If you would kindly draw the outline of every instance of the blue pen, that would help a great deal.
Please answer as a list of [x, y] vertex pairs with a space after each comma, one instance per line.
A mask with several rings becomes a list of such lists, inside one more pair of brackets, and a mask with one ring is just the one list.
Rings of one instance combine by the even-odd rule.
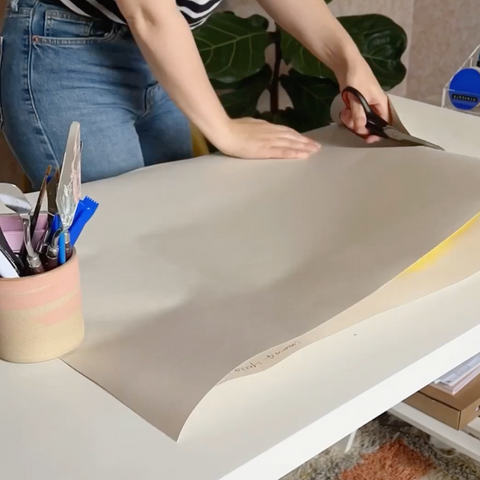
[[62, 265], [66, 263], [66, 257], [65, 238], [65, 234], [62, 232], [59, 237], [59, 245], [58, 261], [59, 265]]
[[50, 234], [48, 241], [49, 245], [46, 254], [44, 264], [46, 270], [49, 271], [57, 267], [59, 263], [59, 246], [60, 242], [61, 222], [59, 215], [58, 214], [53, 217]]

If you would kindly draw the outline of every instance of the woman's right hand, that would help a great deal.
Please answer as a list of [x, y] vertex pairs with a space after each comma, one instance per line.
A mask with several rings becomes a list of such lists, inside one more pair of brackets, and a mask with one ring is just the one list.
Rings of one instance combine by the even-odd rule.
[[288, 127], [274, 124], [261, 120], [250, 118], [239, 119], [230, 120], [227, 128], [222, 136], [211, 140], [216, 147], [225, 154], [234, 157], [249, 159], [305, 159], [322, 148], [320, 144]]

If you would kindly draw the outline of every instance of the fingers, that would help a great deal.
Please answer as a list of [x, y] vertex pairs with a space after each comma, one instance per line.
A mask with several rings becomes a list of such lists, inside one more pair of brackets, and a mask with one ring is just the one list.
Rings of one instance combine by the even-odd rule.
[[276, 138], [270, 142], [269, 141], [268, 149], [277, 151], [279, 149], [285, 149], [296, 152], [299, 154], [305, 154], [308, 156], [313, 153], [317, 152], [320, 148], [316, 145], [312, 145], [304, 142], [299, 142], [294, 140], [282, 138]]
[[320, 143], [299, 133], [293, 129], [287, 127], [270, 124], [262, 133], [261, 131], [260, 136], [266, 140], [273, 139], [280, 147], [289, 146], [297, 147], [303, 151], [314, 152], [320, 149]]
[[290, 128], [285, 126], [273, 124], [260, 120], [246, 118], [232, 121], [232, 133], [231, 137], [225, 137], [230, 141], [220, 149], [225, 153], [234, 157], [258, 159], [264, 158], [279, 159], [301, 159], [306, 158], [320, 149], [320, 144], [314, 140], [305, 136]]
[[350, 94], [350, 106], [351, 114], [353, 125], [355, 132], [359, 135], [368, 135], [368, 131], [366, 127], [367, 120], [365, 112], [361, 104]]
[[288, 133], [282, 132], [279, 137], [277, 134], [268, 138], [262, 138], [262, 156], [265, 158], [290, 159], [301, 158], [307, 158], [314, 153], [316, 153], [321, 147], [319, 143], [312, 141], [306, 142], [304, 137], [300, 135], [295, 136]]
[[[368, 138], [369, 133], [365, 126], [366, 122], [366, 116], [365, 118], [365, 122], [361, 124], [357, 119], [357, 125], [354, 120], [354, 115], [351, 109], [346, 106], [342, 111], [340, 115], [340, 119], [343, 124], [349, 129], [356, 134], [363, 137]], [[361, 128], [357, 128], [360, 123]], [[363, 108], [362, 111], [364, 114]]]
[[382, 101], [378, 101], [373, 104], [372, 103], [372, 107], [377, 114], [382, 117], [385, 121], [390, 122], [390, 115], [389, 104], [387, 95], [384, 95], [384, 97]]
[[313, 152], [309, 152], [300, 150], [294, 148], [274, 146], [268, 150], [268, 154], [266, 158], [277, 159], [305, 159], [309, 157]]
[[314, 140], [299, 134], [295, 132], [296, 133], [284, 132], [279, 132], [275, 134], [279, 138], [293, 141], [310, 146], [314, 149], [317, 149], [321, 147], [320, 143]]
[[309, 138], [301, 134], [295, 130], [289, 127], [281, 125], [277, 125], [268, 123], [266, 123], [265, 128], [266, 131], [276, 132], [277, 133], [281, 133], [295, 137], [303, 139], [306, 141], [314, 141]]
[[350, 108], [346, 107], [341, 111], [340, 118], [341, 122], [350, 130], [354, 130], [354, 125], [352, 115]]
[[[372, 144], [382, 140], [379, 136], [370, 135], [368, 130], [366, 127], [366, 116], [362, 106], [356, 101], [351, 101], [351, 108], [345, 107], [340, 114], [340, 118], [343, 124], [348, 128], [358, 135], [364, 137], [367, 144]], [[385, 110], [380, 109], [376, 112], [384, 118], [381, 112]]]

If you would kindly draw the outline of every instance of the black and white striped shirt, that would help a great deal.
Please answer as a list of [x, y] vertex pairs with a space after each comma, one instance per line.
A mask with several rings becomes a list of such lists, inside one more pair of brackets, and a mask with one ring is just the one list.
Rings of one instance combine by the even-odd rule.
[[[78, 14], [92, 17], [107, 18], [118, 23], [126, 23], [124, 18], [114, 0], [61, 0], [62, 3], [70, 9]], [[222, 0], [176, 0], [178, 8], [187, 20], [191, 28], [195, 28], [203, 24], [216, 7], [218, 7]]]

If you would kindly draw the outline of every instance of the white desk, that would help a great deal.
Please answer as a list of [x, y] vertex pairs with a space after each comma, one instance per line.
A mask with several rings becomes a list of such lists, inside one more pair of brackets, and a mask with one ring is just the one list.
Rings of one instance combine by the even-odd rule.
[[[268, 371], [224, 384], [214, 389], [194, 413], [182, 442], [176, 444], [104, 391], [59, 361], [29, 366], [13, 365], [0, 362], [0, 477], [10, 480], [194, 480], [276, 480], [455, 366], [477, 353], [480, 338], [480, 274], [442, 292], [368, 320], [359, 325], [304, 349]], [[460, 152], [475, 152], [480, 146], [480, 141], [466, 135], [461, 123], [478, 132], [478, 118], [459, 116], [454, 127], [459, 129], [459, 136], [446, 139], [447, 143], [457, 144]], [[417, 334], [416, 342], [411, 341], [412, 330]]]

